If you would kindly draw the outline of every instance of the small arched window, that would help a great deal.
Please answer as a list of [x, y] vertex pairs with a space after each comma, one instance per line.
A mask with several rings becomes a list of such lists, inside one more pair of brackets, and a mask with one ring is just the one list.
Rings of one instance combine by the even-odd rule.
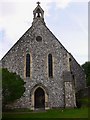
[[53, 63], [52, 54], [49, 54], [48, 57], [48, 75], [49, 77], [53, 77]]
[[27, 54], [26, 57], [26, 77], [30, 77], [30, 54]]

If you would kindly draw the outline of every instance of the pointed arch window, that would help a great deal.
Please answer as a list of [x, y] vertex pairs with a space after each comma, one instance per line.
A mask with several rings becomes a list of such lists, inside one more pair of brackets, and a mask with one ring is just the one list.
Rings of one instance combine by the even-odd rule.
[[49, 54], [48, 57], [48, 75], [49, 77], [53, 77], [53, 63], [52, 54]]
[[30, 54], [26, 54], [26, 77], [30, 77]]

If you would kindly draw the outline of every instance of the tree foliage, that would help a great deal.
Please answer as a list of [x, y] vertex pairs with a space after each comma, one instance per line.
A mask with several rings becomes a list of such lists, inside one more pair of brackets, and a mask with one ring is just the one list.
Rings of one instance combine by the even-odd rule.
[[21, 79], [19, 75], [16, 75], [16, 73], [12, 73], [10, 72], [6, 69], [2, 68], [2, 90], [3, 104], [6, 104], [14, 101], [15, 100], [20, 98], [23, 94], [25, 90], [24, 86], [25, 82]]
[[83, 68], [85, 72], [86, 76], [87, 87], [88, 86], [90, 86], [90, 62], [86, 62], [86, 63], [82, 65]]

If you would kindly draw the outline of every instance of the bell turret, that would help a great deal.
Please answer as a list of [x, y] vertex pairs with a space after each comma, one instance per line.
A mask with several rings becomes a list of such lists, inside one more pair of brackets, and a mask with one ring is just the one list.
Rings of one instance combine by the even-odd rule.
[[40, 2], [37, 2], [37, 7], [34, 9], [33, 14], [34, 18], [32, 19], [38, 19], [39, 18], [43, 20], [44, 20], [44, 12], [40, 5]]

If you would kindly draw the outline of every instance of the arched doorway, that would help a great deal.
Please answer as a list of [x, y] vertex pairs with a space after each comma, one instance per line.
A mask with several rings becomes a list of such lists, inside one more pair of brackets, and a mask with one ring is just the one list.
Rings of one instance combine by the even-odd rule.
[[36, 108], [45, 108], [45, 94], [44, 90], [40, 87], [38, 87], [34, 93], [34, 101], [35, 105], [34, 103], [35, 107]]

